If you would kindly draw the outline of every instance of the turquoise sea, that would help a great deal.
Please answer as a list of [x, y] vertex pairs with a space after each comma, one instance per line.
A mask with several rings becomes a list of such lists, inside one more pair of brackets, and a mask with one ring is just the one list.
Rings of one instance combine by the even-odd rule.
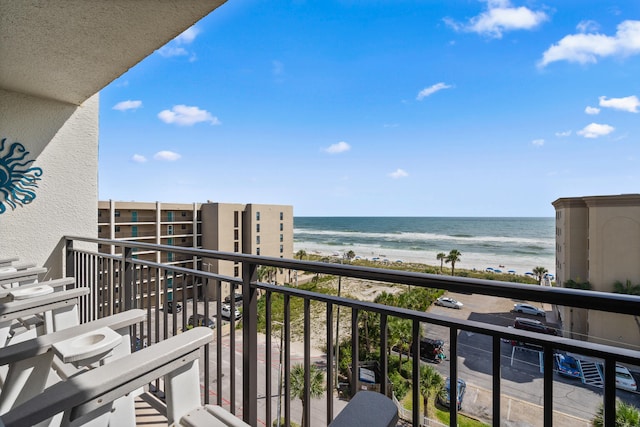
[[555, 218], [425, 217], [294, 217], [294, 253], [301, 249], [311, 253], [326, 255], [341, 255], [352, 249], [361, 258], [421, 263], [440, 266], [440, 262], [436, 258], [437, 253], [457, 249], [462, 253], [461, 260], [455, 265], [460, 268], [484, 270], [488, 267], [504, 271], [513, 270], [518, 274], [523, 274], [537, 266], [543, 266], [551, 273], [555, 274]]

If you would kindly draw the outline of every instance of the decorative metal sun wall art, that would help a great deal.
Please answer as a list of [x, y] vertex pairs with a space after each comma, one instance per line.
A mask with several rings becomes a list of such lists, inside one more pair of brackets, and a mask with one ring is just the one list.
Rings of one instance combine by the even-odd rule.
[[21, 143], [17, 142], [11, 143], [5, 150], [6, 138], [3, 138], [0, 142], [0, 214], [5, 213], [8, 204], [13, 210], [18, 206], [22, 206], [31, 202], [36, 198], [35, 190], [38, 186], [37, 181], [41, 180], [42, 170], [40, 167], [28, 167], [36, 160], [24, 160], [29, 153]]

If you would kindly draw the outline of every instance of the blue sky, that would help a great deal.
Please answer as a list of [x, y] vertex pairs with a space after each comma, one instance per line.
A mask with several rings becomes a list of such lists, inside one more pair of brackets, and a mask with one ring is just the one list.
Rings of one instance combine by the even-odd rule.
[[637, 0], [497, 1], [322, 0], [302, 1], [230, 0], [100, 91], [99, 198], [129, 201], [268, 203], [293, 205], [295, 216], [554, 216], [552, 203], [556, 198], [640, 192], [640, 4]]

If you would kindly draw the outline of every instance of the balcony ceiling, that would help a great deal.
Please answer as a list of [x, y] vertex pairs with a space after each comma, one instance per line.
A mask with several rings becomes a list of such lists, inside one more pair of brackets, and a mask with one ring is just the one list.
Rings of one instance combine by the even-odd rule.
[[226, 0], [39, 0], [0, 0], [0, 89], [16, 92], [78, 105], [97, 92], [143, 59], [222, 4]]

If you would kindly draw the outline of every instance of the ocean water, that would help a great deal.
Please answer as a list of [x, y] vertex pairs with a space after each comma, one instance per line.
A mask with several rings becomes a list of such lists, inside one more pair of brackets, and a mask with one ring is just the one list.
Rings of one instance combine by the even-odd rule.
[[391, 261], [415, 262], [438, 266], [441, 262], [435, 258], [438, 253], [458, 249], [461, 253], [460, 261], [456, 263], [456, 268], [484, 270], [489, 267], [506, 272], [513, 269], [517, 274], [523, 274], [538, 266], [545, 267], [550, 273], [555, 274], [555, 218], [422, 217], [294, 217], [294, 253], [301, 249], [309, 253], [325, 255], [341, 255], [352, 249], [358, 257], [369, 259], [378, 258]]

